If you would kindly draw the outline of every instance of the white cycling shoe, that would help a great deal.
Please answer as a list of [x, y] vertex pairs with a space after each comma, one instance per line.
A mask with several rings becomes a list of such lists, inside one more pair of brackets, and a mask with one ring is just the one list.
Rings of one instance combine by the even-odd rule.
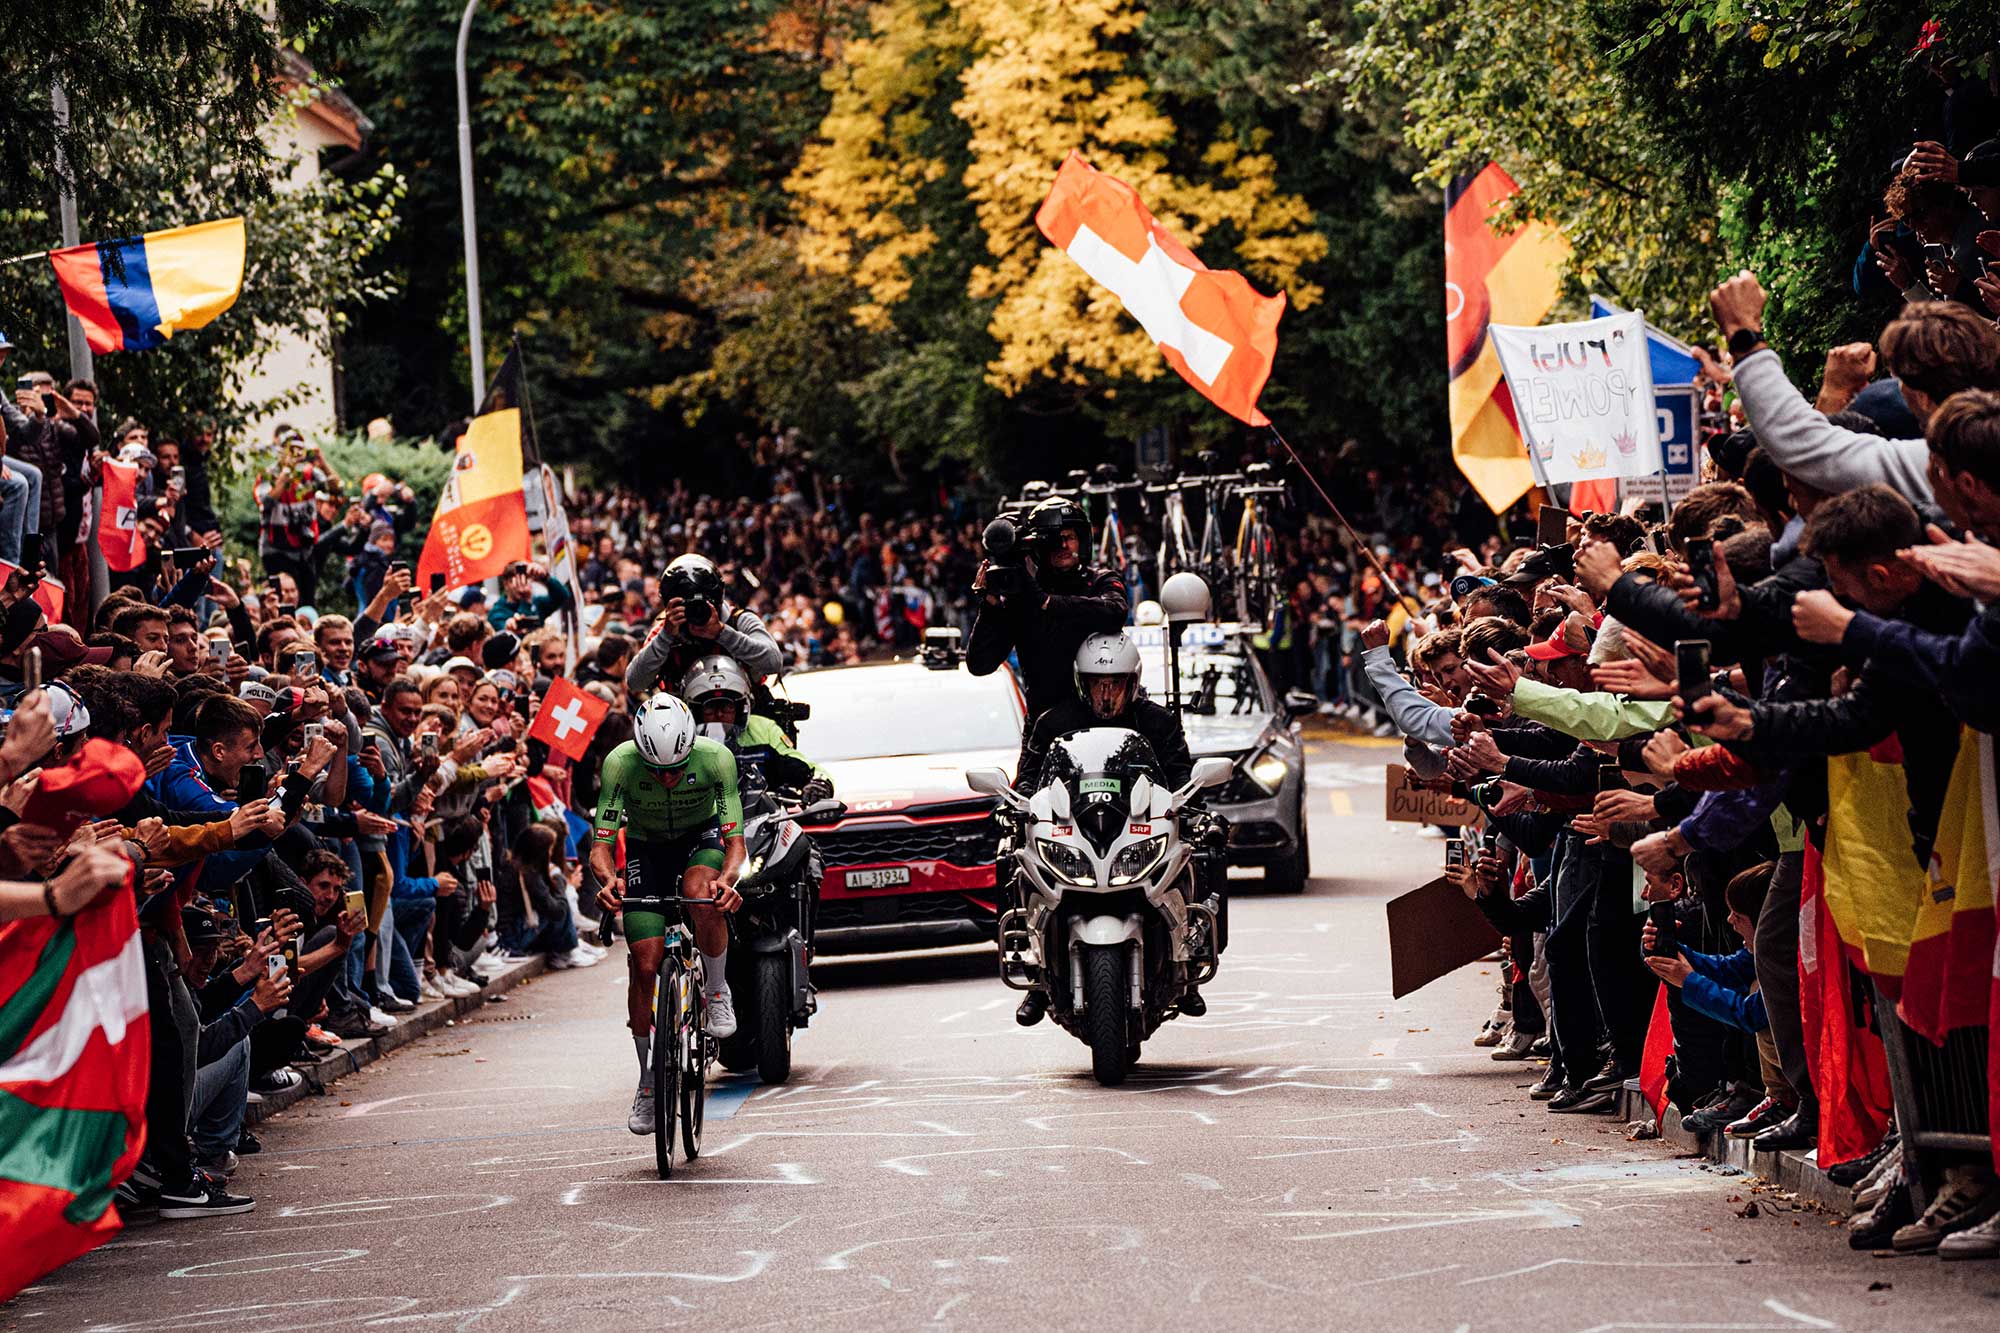
[[653, 1088], [648, 1086], [639, 1088], [635, 1096], [628, 1119], [628, 1129], [635, 1135], [649, 1135], [654, 1132], [655, 1096]]
[[708, 1036], [718, 1039], [728, 1038], [737, 1032], [738, 1022], [733, 1006], [733, 1001], [730, 991], [724, 990], [707, 997], [706, 1019], [704, 1029]]

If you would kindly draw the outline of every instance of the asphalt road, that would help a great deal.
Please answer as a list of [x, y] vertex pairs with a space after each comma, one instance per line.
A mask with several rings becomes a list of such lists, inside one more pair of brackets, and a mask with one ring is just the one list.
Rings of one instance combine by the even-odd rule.
[[402, 1051], [273, 1121], [236, 1181], [259, 1205], [239, 1218], [137, 1227], [0, 1311], [14, 1328], [286, 1330], [361, 1326], [467, 1328], [1153, 1328], [1180, 1325], [1393, 1329], [1927, 1329], [2000, 1327], [2000, 1266], [1855, 1256], [1826, 1217], [1763, 1206], [1748, 1219], [1749, 1183], [1624, 1138], [1621, 1124], [1548, 1114], [1522, 1092], [1536, 1074], [1469, 1046], [1492, 998], [1492, 965], [1468, 968], [1399, 1003], [1388, 998], [1382, 900], [1434, 874], [1441, 845], [1381, 821], [1381, 766], [1395, 751], [1365, 744], [1316, 744], [1313, 759], [1313, 884], [1302, 898], [1260, 897], [1246, 881], [1207, 1019], [1176, 1021], [1154, 1037], [1129, 1085], [1108, 1091], [1090, 1081], [1085, 1048], [1052, 1026], [1018, 1030], [987, 953], [966, 951], [824, 965], [822, 1014], [799, 1040], [794, 1082], [776, 1090], [731, 1083], [712, 1095], [706, 1155], [667, 1183], [655, 1178], [651, 1144], [623, 1128], [634, 1073], [616, 963], [541, 979], [471, 1021]]

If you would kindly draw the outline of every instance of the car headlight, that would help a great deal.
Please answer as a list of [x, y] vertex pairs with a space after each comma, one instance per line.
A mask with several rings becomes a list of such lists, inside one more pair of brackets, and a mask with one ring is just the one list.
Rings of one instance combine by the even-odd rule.
[[1124, 848], [1113, 861], [1109, 882], [1113, 885], [1126, 885], [1138, 881], [1153, 869], [1166, 850], [1167, 839], [1166, 835], [1158, 835]]
[[1094, 869], [1080, 850], [1070, 845], [1043, 838], [1037, 840], [1037, 851], [1057, 877], [1071, 884], [1088, 886], [1096, 883]]
[[1265, 750], [1245, 764], [1245, 772], [1261, 788], [1268, 793], [1275, 793], [1281, 788], [1289, 768], [1284, 758], [1270, 750]]

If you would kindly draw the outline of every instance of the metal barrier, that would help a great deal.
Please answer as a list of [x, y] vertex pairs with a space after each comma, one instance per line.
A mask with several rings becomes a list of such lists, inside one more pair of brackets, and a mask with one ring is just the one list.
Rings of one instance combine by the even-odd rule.
[[1991, 1152], [1988, 1091], [1988, 1029], [1984, 1026], [1958, 1028], [1948, 1033], [1941, 1047], [1912, 1032], [1895, 1013], [1895, 1005], [1875, 987], [1875, 1009], [1883, 1040], [1906, 1178], [1918, 1216], [1931, 1201], [1934, 1182], [1950, 1160], [1973, 1154], [1988, 1158]]

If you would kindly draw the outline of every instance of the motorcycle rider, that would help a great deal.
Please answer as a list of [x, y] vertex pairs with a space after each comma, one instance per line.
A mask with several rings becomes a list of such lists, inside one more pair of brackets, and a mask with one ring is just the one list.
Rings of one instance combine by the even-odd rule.
[[773, 785], [799, 789], [807, 806], [832, 797], [834, 785], [825, 769], [796, 750], [775, 721], [749, 711], [754, 688], [748, 674], [734, 658], [716, 654], [699, 659], [681, 680], [679, 692], [706, 733], [725, 742], [738, 759], [739, 789]]
[[[1043, 765], [1051, 745], [1063, 737], [1094, 727], [1114, 727], [1135, 731], [1148, 743], [1159, 766], [1158, 779], [1173, 790], [1191, 781], [1192, 759], [1178, 714], [1140, 696], [1141, 656], [1129, 637], [1122, 631], [1087, 636], [1074, 655], [1073, 670], [1076, 695], [1049, 708], [1025, 736], [1016, 771], [1015, 789], [1030, 793], [1040, 788]], [[1015, 1014], [1021, 1026], [1032, 1026], [1044, 1017], [1049, 999], [1042, 990], [1028, 991]], [[1196, 990], [1182, 999], [1181, 1010], [1193, 1017], [1206, 1013], [1206, 1005]]]
[[[701, 735], [688, 705], [670, 694], [649, 698], [633, 714], [634, 739], [617, 746], [604, 760], [589, 860], [601, 886], [596, 899], [603, 910], [623, 913], [622, 929], [629, 942], [628, 1013], [642, 1074], [627, 1126], [635, 1135], [652, 1133], [654, 1109], [650, 1051], [654, 986], [664, 958], [666, 925], [681, 906], [660, 900], [676, 896], [712, 901], [713, 906], [686, 907], [702, 960], [703, 987], [708, 999], [706, 1031], [717, 1039], [735, 1034], [737, 1023], [725, 972], [729, 930], [722, 914], [735, 911], [742, 901], [735, 887], [746, 857], [735, 759], [725, 744]], [[622, 826], [625, 836], [625, 875], [618, 880], [614, 845]]]
[[1084, 554], [1091, 540], [1091, 525], [1083, 510], [1070, 499], [1049, 498], [1035, 505], [1022, 524], [1021, 539], [1033, 577], [1028, 586], [1016, 589], [988, 588], [993, 561], [982, 560], [972, 586], [979, 602], [966, 651], [966, 667], [975, 677], [996, 671], [1012, 652], [1018, 654], [1029, 723], [1061, 702], [1077, 700], [1073, 664], [1079, 645], [1092, 633], [1115, 633], [1124, 625], [1129, 607], [1123, 578], [1114, 570], [1084, 564]]
[[624, 675], [627, 689], [634, 699], [641, 698], [659, 682], [680, 682], [697, 660], [720, 653], [738, 661], [753, 683], [782, 670], [783, 654], [759, 615], [727, 603], [720, 574], [710, 559], [691, 552], [670, 561], [659, 585], [664, 605], [644, 646], [633, 657]]

